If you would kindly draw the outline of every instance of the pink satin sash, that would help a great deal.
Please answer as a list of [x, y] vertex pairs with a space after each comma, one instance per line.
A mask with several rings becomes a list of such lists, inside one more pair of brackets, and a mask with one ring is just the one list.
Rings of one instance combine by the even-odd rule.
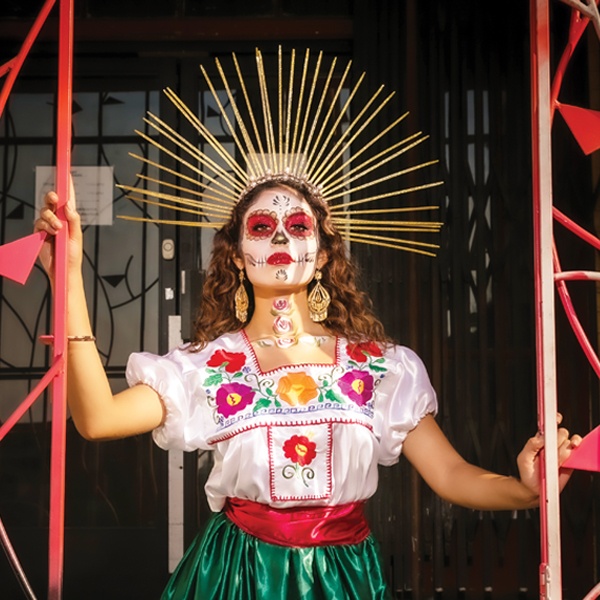
[[371, 532], [364, 514], [364, 502], [358, 502], [326, 507], [276, 509], [268, 505], [235, 498], [227, 498], [224, 511], [227, 517], [243, 531], [268, 543], [291, 547], [305, 547], [354, 544], [364, 541]]

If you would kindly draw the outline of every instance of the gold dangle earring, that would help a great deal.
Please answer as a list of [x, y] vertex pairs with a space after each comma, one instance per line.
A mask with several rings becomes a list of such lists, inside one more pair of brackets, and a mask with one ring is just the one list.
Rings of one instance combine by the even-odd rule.
[[236, 317], [240, 322], [245, 323], [247, 319], [248, 315], [249, 299], [244, 284], [244, 270], [239, 270], [239, 280], [240, 284], [235, 294], [235, 309]]
[[317, 269], [314, 276], [316, 283], [308, 297], [308, 302], [309, 314], [312, 321], [317, 322], [321, 322], [327, 319], [328, 314], [327, 310], [331, 301], [331, 297], [325, 288], [321, 285], [320, 281], [322, 277], [321, 270]]

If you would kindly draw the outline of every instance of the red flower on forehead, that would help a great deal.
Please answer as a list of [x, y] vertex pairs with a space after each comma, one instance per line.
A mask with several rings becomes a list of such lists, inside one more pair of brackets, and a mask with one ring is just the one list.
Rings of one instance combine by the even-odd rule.
[[380, 357], [382, 356], [382, 350], [375, 342], [363, 342], [361, 343], [349, 343], [347, 346], [347, 352], [350, 358], [351, 358], [357, 362], [366, 362], [369, 356]]
[[228, 373], [233, 373], [239, 371], [244, 365], [246, 361], [246, 356], [242, 353], [230, 352], [225, 350], [219, 349], [211, 356], [207, 363], [208, 366], [215, 367], [219, 367], [223, 366]]

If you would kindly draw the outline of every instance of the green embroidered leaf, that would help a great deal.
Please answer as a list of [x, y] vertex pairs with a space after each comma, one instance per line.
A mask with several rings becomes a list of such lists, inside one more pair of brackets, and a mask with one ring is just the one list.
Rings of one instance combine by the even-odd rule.
[[371, 362], [375, 363], [380, 363], [380, 364], [385, 362], [385, 359], [382, 357], [377, 359]]
[[239, 378], [243, 376], [243, 373], [241, 371], [237, 371], [239, 372], [234, 373], [232, 377], [233, 378]]
[[223, 382], [223, 375], [219, 373], [215, 373], [207, 378], [204, 382], [203, 384], [205, 387], [209, 387], [213, 386], [218, 385]]
[[266, 387], [264, 391], [265, 391], [266, 395], [273, 397], [272, 396], [274, 395], [272, 389], [270, 387]]
[[370, 366], [371, 370], [375, 371], [380, 373], [387, 372], [388, 369], [387, 368], [376, 366], [378, 365], [371, 364]]
[[253, 412], [256, 412], [264, 408], [269, 408], [271, 405], [271, 400], [264, 398], [263, 398], [256, 403], [253, 408]]
[[348, 360], [348, 364], [353, 367], [356, 368], [360, 368], [359, 364], [356, 362], [352, 360]]
[[281, 404], [276, 398], [274, 402], [275, 407], [280, 408], [281, 406]]
[[340, 397], [336, 395], [333, 389], [329, 389], [325, 394], [325, 398], [333, 402], [342, 403], [343, 403], [343, 401]]

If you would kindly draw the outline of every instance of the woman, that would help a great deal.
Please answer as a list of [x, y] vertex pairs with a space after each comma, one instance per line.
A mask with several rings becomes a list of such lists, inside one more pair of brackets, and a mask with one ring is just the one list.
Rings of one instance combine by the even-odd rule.
[[[229, 222], [217, 233], [194, 342], [163, 357], [142, 353], [132, 355], [126, 372], [131, 388], [113, 396], [93, 341], [81, 276], [82, 239], [79, 218], [71, 197], [65, 208], [69, 229], [69, 406], [78, 431], [89, 440], [109, 439], [151, 431], [162, 448], [214, 450], [215, 463], [206, 485], [207, 500], [215, 514], [205, 533], [192, 544], [163, 594], [164, 599], [261, 598], [389, 598], [374, 542], [362, 513], [363, 504], [376, 490], [378, 464], [394, 465], [402, 452], [437, 494], [451, 503], [481, 510], [517, 509], [535, 506], [538, 501], [538, 454], [544, 445], [540, 434], [528, 440], [518, 458], [520, 480], [491, 473], [465, 462], [454, 450], [434, 420], [437, 402], [422, 362], [410, 349], [393, 345], [355, 287], [353, 270], [345, 255], [342, 239], [331, 223], [328, 209], [313, 189], [293, 177], [282, 176], [250, 188], [234, 208]], [[50, 192], [35, 228], [53, 234], [63, 226], [54, 213], [58, 197]], [[558, 434], [560, 462], [564, 461], [581, 439], [560, 428]], [[49, 274], [53, 247], [47, 242], [41, 258]], [[569, 474], [562, 473], [561, 484], [565, 484]]]

